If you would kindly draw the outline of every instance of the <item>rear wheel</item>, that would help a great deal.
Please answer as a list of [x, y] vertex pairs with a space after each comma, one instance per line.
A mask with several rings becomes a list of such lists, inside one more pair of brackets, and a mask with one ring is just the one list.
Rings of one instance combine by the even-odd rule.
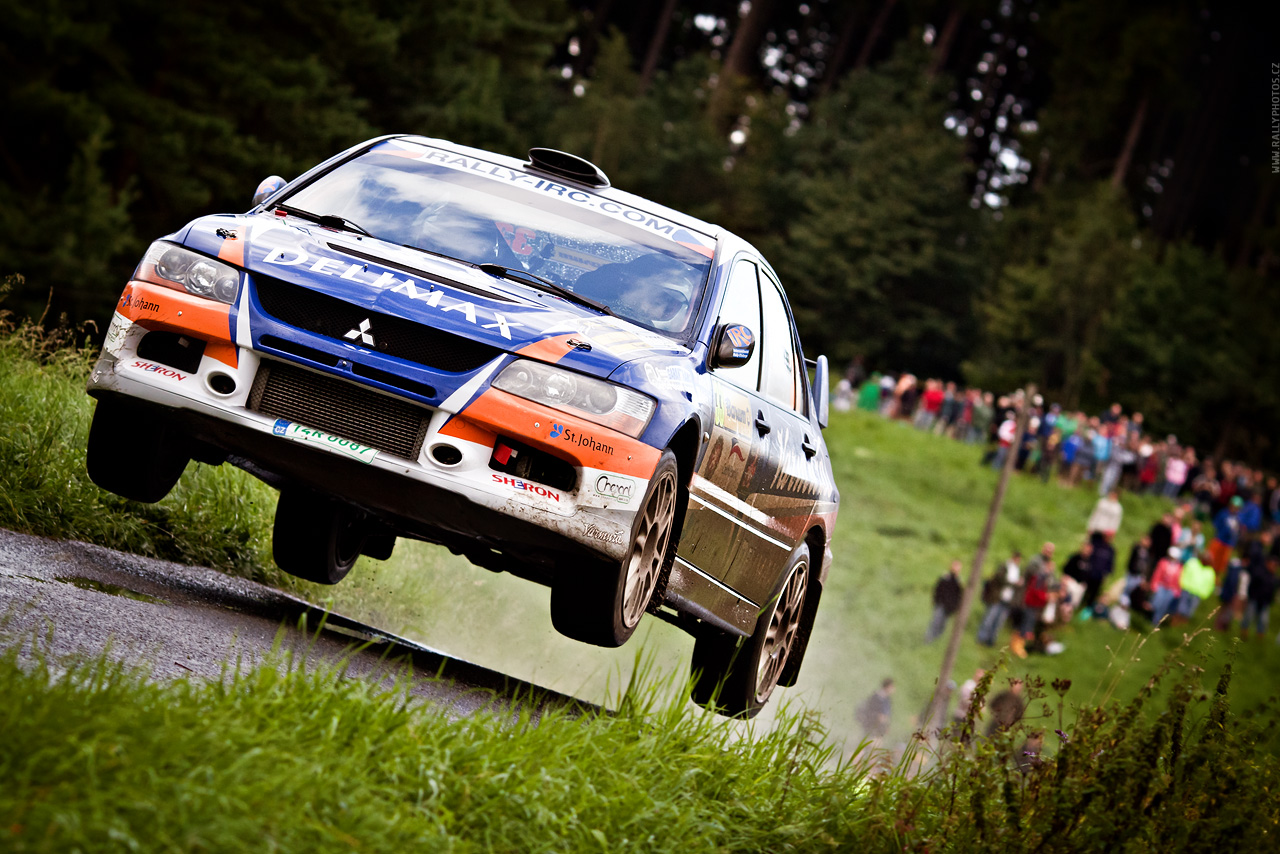
[[551, 610], [553, 624], [560, 633], [579, 641], [605, 647], [619, 647], [631, 637], [649, 606], [663, 574], [668, 572], [675, 553], [676, 535], [674, 529], [677, 508], [678, 470], [674, 454], [667, 449], [660, 459], [633, 525], [629, 548], [620, 561], [587, 566], [578, 572], [564, 574], [552, 587]]
[[348, 504], [300, 490], [287, 488], [281, 492], [277, 506], [273, 531], [273, 557], [280, 568], [294, 576], [320, 584], [336, 584], [349, 573], [364, 548], [367, 532], [366, 522], [362, 513]]
[[810, 584], [810, 566], [808, 546], [802, 545], [791, 557], [789, 568], [777, 593], [758, 620], [754, 633], [746, 639], [708, 628], [695, 641], [692, 663], [694, 679], [692, 698], [698, 704], [726, 716], [752, 718], [765, 706], [775, 688], [781, 681], [791, 655], [799, 652], [805, 600]]
[[97, 401], [87, 443], [86, 466], [91, 480], [101, 488], [132, 500], [151, 503], [163, 499], [177, 483], [189, 460], [188, 445], [185, 439], [168, 419], [157, 418], [154, 411], [113, 397], [103, 397]]

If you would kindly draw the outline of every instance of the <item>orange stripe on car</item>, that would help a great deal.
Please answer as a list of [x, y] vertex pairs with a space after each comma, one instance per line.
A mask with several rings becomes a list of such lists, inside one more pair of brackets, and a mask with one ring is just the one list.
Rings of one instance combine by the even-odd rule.
[[135, 281], [126, 286], [116, 307], [119, 313], [149, 330], [165, 330], [192, 335], [206, 341], [209, 346], [206, 351], [211, 357], [232, 367], [237, 364], [237, 352], [231, 337], [230, 306], [160, 285]]
[[[492, 387], [479, 396], [474, 402], [442, 428], [441, 433], [469, 439], [464, 430], [507, 435], [580, 466], [596, 468], [645, 479], [651, 476], [661, 455], [659, 450], [621, 433], [563, 412], [556, 411]], [[581, 437], [575, 442], [569, 437]]]
[[[517, 355], [555, 364], [574, 348], [568, 342], [576, 337], [571, 334], [566, 334], [536, 341], [517, 351]], [[579, 340], [583, 337], [578, 335]]]

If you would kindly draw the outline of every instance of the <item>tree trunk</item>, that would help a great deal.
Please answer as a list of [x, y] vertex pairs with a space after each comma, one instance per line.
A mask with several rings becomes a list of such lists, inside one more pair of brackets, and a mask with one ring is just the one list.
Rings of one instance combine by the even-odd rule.
[[588, 23], [580, 41], [579, 55], [575, 58], [573, 63], [575, 72], [579, 75], [585, 75], [593, 63], [598, 49], [599, 37], [612, 11], [614, 0], [599, 0], [593, 12], [586, 16]]
[[883, 33], [889, 17], [896, 5], [897, 0], [884, 0], [879, 12], [872, 24], [864, 41], [854, 65], [857, 70], [867, 66], [873, 49]]
[[828, 64], [819, 91], [819, 95], [825, 95], [833, 89], [839, 80], [845, 64], [857, 25], [861, 17], [857, 9], [850, 9], [847, 13], [841, 28], [841, 32], [834, 51]]
[[963, 12], [958, 8], [953, 8], [950, 12], [941, 32], [935, 43], [927, 74], [931, 77], [935, 76], [946, 65], [959, 25], [963, 18]]
[[1277, 182], [1269, 177], [1262, 182], [1249, 223], [1241, 235], [1234, 265], [1234, 270], [1242, 270], [1247, 266], [1257, 240], [1263, 229], [1265, 215], [1270, 210], [1271, 198]]
[[1133, 155], [1145, 123], [1149, 102], [1149, 95], [1144, 95], [1141, 99], [1131, 121], [1128, 133], [1112, 173], [1111, 180], [1111, 187], [1118, 190], [1122, 188], [1132, 161]]
[[718, 82], [710, 100], [709, 110], [712, 121], [718, 126], [725, 126], [733, 105], [730, 100], [739, 80], [751, 76], [753, 65], [776, 0], [753, 0], [746, 16], [739, 22], [725, 57]]
[[643, 95], [651, 85], [661, 53], [667, 39], [671, 21], [674, 15], [676, 0], [664, 0], [663, 7], [658, 17], [641, 72], [637, 95]]

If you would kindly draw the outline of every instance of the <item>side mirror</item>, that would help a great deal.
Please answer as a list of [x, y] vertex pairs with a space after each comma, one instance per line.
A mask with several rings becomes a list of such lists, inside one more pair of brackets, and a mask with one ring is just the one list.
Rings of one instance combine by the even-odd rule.
[[282, 177], [273, 175], [265, 179], [260, 183], [255, 191], [252, 202], [255, 207], [260, 205], [284, 186], [286, 182]]
[[738, 367], [750, 361], [756, 345], [756, 336], [747, 326], [740, 324], [727, 324], [718, 328], [714, 339], [715, 343], [712, 367]]
[[814, 403], [819, 427], [825, 429], [829, 423], [829, 365], [826, 355], [821, 355], [816, 359], [813, 385]]

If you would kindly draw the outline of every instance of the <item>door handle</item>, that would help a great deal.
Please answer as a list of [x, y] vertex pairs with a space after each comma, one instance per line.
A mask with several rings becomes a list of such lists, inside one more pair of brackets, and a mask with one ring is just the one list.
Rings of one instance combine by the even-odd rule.
[[759, 435], [763, 436], [769, 433], [771, 429], [769, 423], [765, 420], [763, 411], [759, 411], [755, 420], [755, 425]]
[[802, 448], [807, 458], [810, 459], [816, 455], [818, 448], [810, 442], [809, 438], [806, 433], [803, 437]]

